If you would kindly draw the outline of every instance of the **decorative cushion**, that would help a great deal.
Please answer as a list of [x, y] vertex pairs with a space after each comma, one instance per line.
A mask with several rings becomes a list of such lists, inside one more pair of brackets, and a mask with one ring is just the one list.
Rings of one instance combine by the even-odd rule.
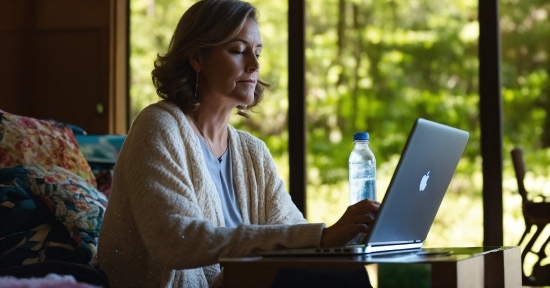
[[105, 194], [109, 199], [112, 183], [112, 175], [115, 163], [126, 137], [125, 135], [115, 135], [111, 134], [99, 135], [86, 135], [74, 134], [82, 153], [86, 159], [96, 180], [98, 190]]
[[15, 167], [0, 169], [0, 229], [0, 268], [13, 266], [30, 264], [47, 260], [53, 260], [80, 263], [88, 263], [97, 252], [98, 235], [107, 203], [107, 198], [100, 192], [81, 177], [62, 167], [57, 166], [25, 165], [20, 165]]
[[81, 177], [91, 186], [96, 187], [96, 180], [85, 158], [81, 152], [71, 128], [65, 124], [50, 120], [40, 120], [29, 117], [14, 115], [0, 110], [0, 168], [12, 167], [18, 165], [31, 165], [36, 164], [44, 166], [55, 165], [62, 167]]

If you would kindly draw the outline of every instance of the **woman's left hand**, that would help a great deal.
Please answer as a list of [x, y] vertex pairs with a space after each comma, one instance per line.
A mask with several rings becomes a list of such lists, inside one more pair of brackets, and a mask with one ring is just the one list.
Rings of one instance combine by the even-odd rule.
[[352, 240], [360, 233], [367, 233], [374, 219], [374, 215], [378, 212], [380, 206], [379, 202], [367, 199], [365, 199], [353, 205], [350, 205], [340, 219], [333, 225], [327, 228], [324, 228], [322, 233], [320, 245], [322, 247], [332, 247], [343, 246], [347, 244]]

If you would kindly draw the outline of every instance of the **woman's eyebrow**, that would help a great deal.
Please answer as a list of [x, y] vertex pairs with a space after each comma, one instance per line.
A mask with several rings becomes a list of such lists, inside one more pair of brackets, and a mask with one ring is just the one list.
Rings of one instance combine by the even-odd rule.
[[[247, 40], [239, 38], [235, 39], [234, 39], [229, 42], [242, 42], [242, 43], [247, 45], [250, 43]], [[264, 46], [261, 43], [259, 44], [258, 45], [257, 43], [256, 48], [261, 48]]]

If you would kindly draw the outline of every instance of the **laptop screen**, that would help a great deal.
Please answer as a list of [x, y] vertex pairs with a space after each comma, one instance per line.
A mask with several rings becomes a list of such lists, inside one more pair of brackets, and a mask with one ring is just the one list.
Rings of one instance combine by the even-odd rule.
[[469, 137], [469, 132], [420, 118], [415, 121], [387, 191], [384, 197], [376, 220], [371, 231], [366, 239], [368, 243], [375, 245], [388, 242], [395, 243], [403, 243], [410, 242], [414, 243], [423, 242], [426, 238], [463, 152]]

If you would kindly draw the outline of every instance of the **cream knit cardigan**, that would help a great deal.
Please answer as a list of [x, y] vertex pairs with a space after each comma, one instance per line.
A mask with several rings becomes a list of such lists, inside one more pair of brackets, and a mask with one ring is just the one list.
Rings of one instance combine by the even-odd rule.
[[264, 143], [250, 134], [228, 127], [235, 189], [244, 223], [236, 228], [225, 228], [220, 200], [214, 184], [205, 164], [199, 141], [186, 118], [179, 108], [167, 101], [161, 101], [144, 109], [135, 120], [124, 144], [115, 167], [112, 190], [99, 238], [98, 259], [100, 267], [108, 276], [110, 285], [114, 287], [199, 287], [216, 286], [223, 283], [219, 263], [219, 258], [250, 255], [259, 251], [298, 247], [318, 247], [324, 224], [307, 224], [303, 216], [293, 203], [277, 173], [272, 157]]

